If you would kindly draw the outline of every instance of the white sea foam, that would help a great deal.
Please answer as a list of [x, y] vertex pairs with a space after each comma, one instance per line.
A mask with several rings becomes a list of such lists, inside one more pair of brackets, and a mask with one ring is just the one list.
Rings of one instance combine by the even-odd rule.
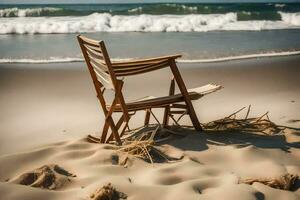
[[290, 24], [294, 26], [300, 26], [300, 15], [299, 11], [298, 13], [287, 13], [279, 12], [281, 16], [283, 22], [287, 23], [285, 24]]
[[20, 34], [69, 33], [92, 32], [176, 32], [199, 32], [214, 31], [218, 30], [222, 31], [233, 30], [245, 30], [249, 31], [266, 30], [279, 29], [300, 28], [300, 13], [281, 13], [283, 20], [281, 21], [238, 21], [236, 13], [219, 14], [171, 15], [138, 15], [130, 16], [103, 14], [95, 13], [88, 16], [74, 17], [37, 17], [15, 18], [0, 18], [0, 34]]
[[134, 12], [142, 12], [143, 10], [143, 8], [141, 7], [136, 7], [138, 8], [129, 9], [128, 11], [129, 13]]
[[185, 60], [183, 59], [178, 62], [187, 63], [207, 63], [222, 62], [234, 60], [239, 60], [256, 58], [271, 57], [289, 56], [296, 55], [300, 55], [300, 51], [288, 51], [284, 52], [274, 52], [257, 54], [253, 54], [236, 56], [231, 56], [218, 58], [206, 59], [201, 59]]
[[38, 16], [43, 12], [53, 12], [58, 11], [63, 9], [59, 8], [45, 7], [43, 8], [28, 8], [24, 9], [16, 8], [12, 8], [0, 9], [0, 17], [22, 17], [33, 16]]
[[251, 12], [243, 11], [242, 10], [242, 14], [249, 15], [251, 15]]
[[287, 6], [284, 4], [275, 4], [275, 7], [280, 8]]
[[8, 58], [4, 58], [0, 59], [0, 63], [22, 63], [27, 64], [25, 63], [32, 64], [38, 64], [57, 63], [61, 63], [78, 62], [82, 62], [83, 60], [82, 58], [60, 57], [51, 57], [48, 59], [30, 59], [24, 58], [18, 59]]
[[196, 6], [192, 7], [194, 6], [189, 6], [181, 5], [181, 7], [183, 10], [190, 11], [197, 11], [198, 9]]
[[[232, 56], [216, 58], [198, 59], [178, 59], [179, 64], [180, 63], [205, 63], [224, 62], [234, 60], [250, 59], [254, 58], [273, 57], [287, 56], [300, 55], [300, 51], [287, 51], [283, 52], [274, 52], [255, 54], [246, 55]], [[58, 63], [82, 62], [84, 62], [83, 58], [75, 57], [51, 57], [48, 59], [20, 59], [4, 58], [0, 59], [0, 63], [10, 63], [37, 64]], [[126, 61], [131, 60], [136, 58], [113, 58], [112, 61]]]

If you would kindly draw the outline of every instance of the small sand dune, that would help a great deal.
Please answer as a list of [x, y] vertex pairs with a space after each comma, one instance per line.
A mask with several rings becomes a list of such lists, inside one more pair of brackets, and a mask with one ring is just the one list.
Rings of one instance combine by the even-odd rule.
[[[229, 199], [262, 200], [296, 200], [300, 198], [300, 184], [298, 179], [292, 191], [276, 189], [258, 182], [247, 184], [241, 184], [239, 180], [276, 178], [288, 173], [296, 175], [300, 175], [300, 137], [299, 132], [288, 130], [281, 135], [270, 136], [256, 134], [232, 132], [221, 132], [197, 133], [193, 131], [187, 132], [187, 136], [167, 141], [158, 148], [170, 157], [177, 157], [182, 158], [175, 161], [152, 164], [136, 157], [130, 157], [128, 166], [121, 166], [118, 162], [124, 158], [124, 153], [118, 152], [114, 146], [106, 144], [99, 144], [89, 143], [85, 139], [69, 141], [46, 145], [40, 148], [31, 151], [0, 157], [0, 188], [1, 200], [22, 199], [49, 199], [53, 200], [80, 199], [102, 199], [101, 195], [111, 195], [118, 199], [126, 198], [131, 200], [174, 199], [201, 199], [205, 200], [218, 199]], [[47, 165], [50, 161], [55, 164]]]

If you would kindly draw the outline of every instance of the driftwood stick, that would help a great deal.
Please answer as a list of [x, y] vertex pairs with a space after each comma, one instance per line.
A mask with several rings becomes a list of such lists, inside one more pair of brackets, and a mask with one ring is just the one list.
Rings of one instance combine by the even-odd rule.
[[224, 118], [229, 118], [235, 115], [245, 109], [247, 107], [244, 107], [242, 108], [237, 111], [226, 117]]
[[255, 121], [260, 121], [264, 116], [268, 115], [269, 111], [267, 112], [260, 117], [256, 119], [258, 120]]
[[149, 153], [149, 152], [145, 146], [143, 144], [143, 147], [148, 157], [151, 162], [152, 165], [154, 163], [152, 158], [150, 154]]
[[159, 129], [159, 126], [157, 126], [153, 132], [152, 130], [152, 132], [149, 139], [150, 141], [154, 141], [154, 138]]
[[245, 119], [247, 119], [249, 115], [251, 108], [251, 103], [248, 107], [247, 113]]

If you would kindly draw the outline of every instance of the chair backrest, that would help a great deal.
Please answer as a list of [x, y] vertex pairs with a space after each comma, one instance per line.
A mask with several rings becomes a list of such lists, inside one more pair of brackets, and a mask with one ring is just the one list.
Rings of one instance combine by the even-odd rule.
[[98, 81], [101, 85], [107, 89], [111, 89], [115, 90], [116, 86], [116, 77], [114, 72], [112, 68], [111, 62], [104, 43], [103, 41], [96, 41], [80, 35], [78, 35], [77, 38], [79, 42], [83, 55], [90, 72], [93, 79], [93, 81]]

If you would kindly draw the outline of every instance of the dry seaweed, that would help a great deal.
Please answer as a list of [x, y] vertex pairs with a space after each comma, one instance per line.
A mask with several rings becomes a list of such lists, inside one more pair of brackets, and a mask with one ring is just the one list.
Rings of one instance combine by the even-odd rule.
[[273, 188], [285, 190], [293, 190], [297, 180], [299, 179], [298, 175], [288, 174], [286, 174], [278, 178], [273, 179], [269, 178], [250, 179], [241, 180], [240, 183], [243, 183], [251, 185], [256, 182], [263, 183], [261, 184], [267, 185]]
[[208, 123], [202, 124], [204, 130], [209, 131], [235, 131], [246, 132], [261, 133], [269, 135], [272, 135], [281, 133], [286, 127], [277, 125], [270, 120], [267, 112], [261, 116], [257, 117], [249, 118], [250, 111], [251, 109], [251, 105], [249, 105], [246, 114], [244, 118], [240, 118], [240, 119], [237, 118], [237, 114], [238, 114], [246, 108], [247, 107], [244, 107], [235, 112], [228, 116], [222, 119], [216, 120]]
[[127, 195], [123, 193], [116, 190], [111, 184], [112, 183], [109, 183], [98, 189], [92, 194], [90, 196], [91, 199], [94, 200], [114, 200], [127, 199]]
[[124, 141], [123, 146], [121, 146], [118, 150], [118, 152], [121, 152], [126, 153], [124, 160], [120, 162], [120, 166], [121, 165], [125, 166], [129, 158], [129, 156], [131, 156], [142, 159], [153, 164], [153, 163], [160, 162], [168, 162], [172, 160], [177, 160], [179, 159], [169, 157], [169, 156], [165, 154], [156, 147], [155, 145], [161, 138], [156, 140], [154, 139], [159, 132], [159, 127], [161, 126], [155, 126], [154, 130], [149, 131], [149, 130], [134, 135], [136, 136], [128, 138]]
[[142, 159], [153, 164], [154, 162], [158, 162], [169, 161], [168, 156], [167, 156], [155, 147], [154, 142], [153, 140], [141, 140], [139, 141], [133, 141], [129, 143], [122, 146], [118, 151], [121, 152], [126, 153], [126, 157], [124, 159], [120, 164], [121, 165], [126, 165], [129, 155]]

